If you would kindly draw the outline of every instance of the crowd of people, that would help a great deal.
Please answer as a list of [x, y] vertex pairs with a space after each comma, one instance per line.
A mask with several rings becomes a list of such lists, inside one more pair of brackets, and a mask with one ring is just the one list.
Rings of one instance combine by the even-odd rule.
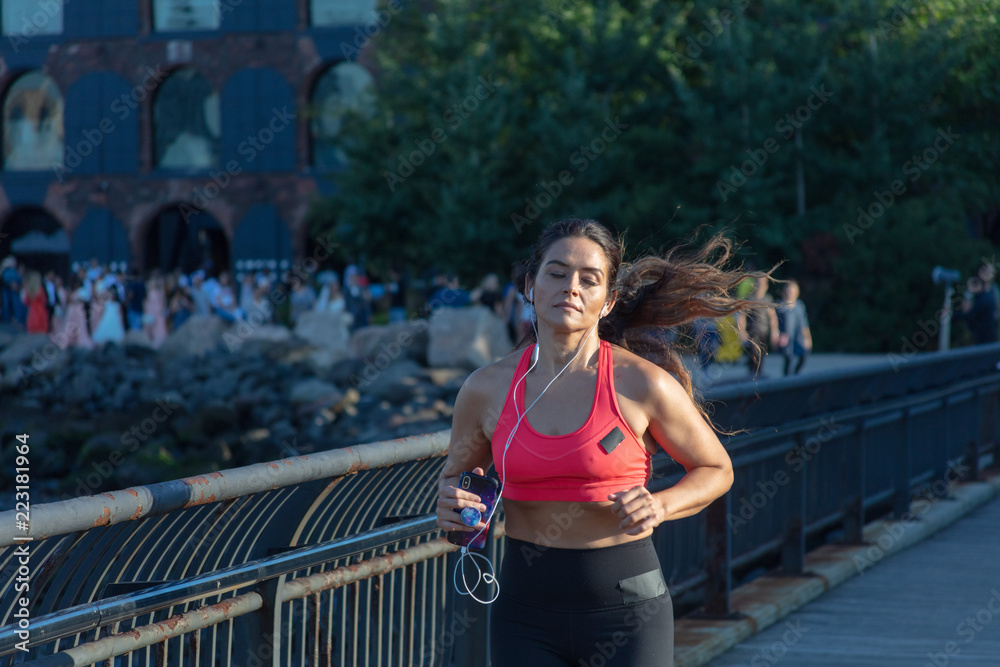
[[456, 275], [441, 273], [426, 281], [428, 287], [422, 303], [413, 304], [410, 283], [398, 271], [390, 270], [385, 282], [374, 283], [358, 265], [348, 265], [341, 276], [331, 269], [305, 276], [285, 270], [281, 275], [272, 267], [232, 274], [225, 270], [216, 276], [201, 269], [191, 273], [154, 271], [142, 278], [127, 274], [124, 267], [109, 266], [94, 259], [84, 265], [74, 265], [68, 285], [54, 270], [41, 275], [11, 256], [0, 263], [0, 322], [30, 333], [49, 334], [63, 347], [91, 348], [110, 342], [123, 342], [128, 331], [140, 331], [152, 347], [159, 347], [169, 334], [195, 315], [215, 315], [229, 322], [249, 320], [257, 324], [283, 324], [293, 328], [304, 313], [314, 311], [344, 314], [351, 331], [370, 324], [375, 317], [394, 322], [404, 321], [412, 310], [424, 315], [440, 307], [485, 306], [509, 324], [512, 338], [531, 326], [511, 284], [501, 292], [499, 278], [491, 273], [471, 292], [460, 287]]
[[345, 275], [347, 288], [342, 291], [338, 274], [330, 270], [316, 275], [315, 280], [303, 281], [287, 271], [280, 277], [274, 269], [265, 268], [235, 275], [225, 270], [216, 276], [200, 270], [189, 273], [152, 271], [148, 276], [140, 278], [94, 260], [85, 265], [74, 266], [69, 285], [52, 270], [43, 275], [8, 257], [0, 263], [0, 321], [29, 333], [50, 334], [61, 347], [90, 348], [110, 342], [123, 342], [128, 331], [140, 331], [152, 347], [159, 347], [171, 332], [195, 315], [215, 315], [230, 322], [248, 319], [252, 314], [254, 323], [282, 323], [293, 327], [304, 311], [346, 312], [352, 315], [357, 326], [365, 324], [370, 310], [370, 298], [366, 284], [356, 267], [349, 267]]
[[[272, 267], [232, 274], [224, 270], [217, 276], [202, 270], [191, 273], [153, 271], [145, 278], [128, 275], [123, 268], [102, 264], [95, 259], [84, 265], [74, 266], [69, 285], [53, 271], [42, 273], [31, 270], [12, 256], [0, 261], [0, 324], [7, 323], [30, 333], [53, 334], [59, 345], [89, 348], [109, 342], [122, 342], [129, 329], [142, 332], [152, 347], [157, 347], [192, 315], [216, 315], [232, 323], [252, 317], [255, 323], [280, 323], [293, 328], [301, 315], [311, 310], [346, 314], [352, 330], [368, 325], [375, 318], [392, 322], [404, 321], [412, 311], [425, 315], [438, 308], [478, 305], [487, 308], [505, 323], [512, 341], [517, 342], [531, 333], [533, 312], [519, 296], [512, 280], [503, 285], [497, 273], [487, 274], [473, 290], [462, 287], [457, 275], [439, 270], [422, 281], [427, 290], [414, 302], [410, 281], [397, 270], [390, 270], [384, 282], [374, 283], [357, 264], [348, 265], [341, 276], [335, 271], [321, 271], [305, 280], [289, 271], [280, 274]], [[783, 356], [785, 376], [801, 372], [813, 348], [807, 313], [796, 280], [781, 281], [780, 301], [771, 296], [767, 277], [751, 281], [744, 298], [774, 306], [736, 314], [733, 324], [752, 376], [758, 377], [768, 351]], [[975, 344], [996, 342], [1000, 323], [1000, 291], [994, 281], [994, 266], [985, 262], [967, 282], [965, 293], [953, 316], [967, 325]], [[691, 323], [698, 371], [710, 367], [722, 343], [718, 321], [702, 318]]]

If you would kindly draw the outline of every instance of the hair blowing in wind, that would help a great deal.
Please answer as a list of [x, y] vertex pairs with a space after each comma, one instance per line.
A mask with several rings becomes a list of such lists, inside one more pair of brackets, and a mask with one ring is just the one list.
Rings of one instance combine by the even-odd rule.
[[[688, 347], [668, 343], [663, 335], [666, 328], [680, 328], [698, 318], [720, 318], [745, 310], [767, 307], [762, 303], [736, 298], [736, 288], [745, 279], [769, 276], [770, 272], [746, 271], [735, 259], [736, 245], [722, 233], [715, 234], [699, 247], [679, 245], [660, 255], [648, 255], [629, 263], [623, 261], [622, 243], [602, 223], [589, 219], [571, 218], [553, 223], [544, 230], [534, 245], [529, 260], [515, 265], [515, 282], [519, 292], [523, 294], [526, 275], [534, 280], [546, 251], [555, 241], [570, 237], [587, 238], [601, 247], [608, 262], [610, 281], [608, 286], [609, 298], [616, 295], [617, 303], [609, 315], [602, 319], [598, 331], [601, 338], [643, 357], [675, 376], [705, 416], [704, 410], [694, 395], [690, 374], [683, 365], [677, 350]], [[530, 333], [516, 345], [520, 348], [533, 342], [534, 335]]]

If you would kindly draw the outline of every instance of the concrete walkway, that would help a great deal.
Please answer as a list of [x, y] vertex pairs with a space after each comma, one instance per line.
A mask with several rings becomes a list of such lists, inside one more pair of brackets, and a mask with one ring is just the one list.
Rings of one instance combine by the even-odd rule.
[[1000, 477], [992, 476], [989, 481], [953, 485], [952, 498], [930, 503], [914, 504], [910, 512], [920, 520], [906, 522], [876, 521], [865, 527], [866, 546], [826, 546], [808, 554], [805, 568], [813, 577], [763, 576], [734, 591], [731, 606], [747, 616], [738, 622], [679, 619], [676, 624], [676, 667], [696, 665], [768, 667], [779, 664], [794, 667], [947, 667], [1000, 667]]

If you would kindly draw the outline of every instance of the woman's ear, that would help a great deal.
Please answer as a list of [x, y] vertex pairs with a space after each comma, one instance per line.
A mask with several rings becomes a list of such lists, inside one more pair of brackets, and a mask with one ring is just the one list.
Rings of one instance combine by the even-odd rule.
[[614, 307], [616, 303], [617, 297], [617, 292], [613, 292], [610, 296], [603, 309], [602, 308], [601, 317], [605, 317], [611, 312]]

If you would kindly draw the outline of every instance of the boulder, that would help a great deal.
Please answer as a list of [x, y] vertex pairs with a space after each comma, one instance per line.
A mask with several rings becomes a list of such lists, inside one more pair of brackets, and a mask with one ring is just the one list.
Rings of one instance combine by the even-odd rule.
[[351, 335], [350, 348], [353, 358], [381, 362], [384, 367], [399, 359], [408, 358], [422, 364], [426, 363], [428, 340], [428, 322], [424, 318], [410, 321], [364, 327], [357, 330]]
[[292, 336], [291, 330], [281, 325], [266, 324], [254, 328], [248, 340], [261, 340], [271, 342], [283, 342], [289, 340]]
[[291, 387], [289, 399], [294, 407], [322, 403], [324, 407], [339, 404], [345, 396], [336, 386], [318, 379], [313, 378], [301, 381]]
[[336, 381], [337, 377], [343, 375], [344, 369], [354, 369], [357, 364], [356, 360], [344, 356], [341, 351], [327, 348], [313, 348], [305, 359], [305, 363], [314, 374]]
[[17, 334], [13, 331], [0, 329], [0, 350], [4, 349], [12, 342], [17, 338]]
[[350, 356], [348, 323], [350, 318], [342, 313], [318, 312], [312, 311], [302, 314], [299, 318], [294, 330], [294, 335], [316, 348], [326, 349], [339, 353], [343, 357]]
[[[24, 334], [16, 337], [7, 344], [0, 355], [0, 367], [7, 372], [14, 371], [21, 365], [30, 366], [34, 363], [43, 364], [47, 359], [56, 357], [60, 349], [44, 334]], [[44, 349], [49, 345], [49, 349]]]
[[123, 345], [127, 348], [135, 347], [148, 349], [152, 349], [152, 343], [144, 331], [136, 329], [130, 329], [125, 334], [123, 341]]
[[224, 335], [228, 332], [230, 325], [220, 318], [215, 316], [192, 316], [179, 328], [170, 334], [159, 350], [161, 356], [168, 359], [193, 356], [197, 357], [217, 348], [223, 341]]
[[266, 324], [255, 325], [246, 321], [235, 324], [224, 336], [224, 342], [226, 349], [230, 352], [239, 352], [252, 355], [260, 354], [269, 344], [289, 341], [292, 337], [292, 333], [285, 327], [280, 325]]
[[62, 396], [64, 403], [75, 405], [80, 405], [99, 394], [99, 371], [92, 365], [86, 364], [76, 368]]
[[456, 367], [474, 370], [490, 363], [509, 353], [512, 347], [505, 323], [487, 309], [476, 306], [467, 308], [440, 308], [433, 312], [430, 322], [427, 360], [430, 367]]
[[411, 398], [425, 381], [424, 369], [418, 363], [408, 360], [404, 360], [380, 369], [373, 365], [360, 375], [354, 385], [361, 393], [375, 400], [388, 400], [394, 403], [401, 403]]

